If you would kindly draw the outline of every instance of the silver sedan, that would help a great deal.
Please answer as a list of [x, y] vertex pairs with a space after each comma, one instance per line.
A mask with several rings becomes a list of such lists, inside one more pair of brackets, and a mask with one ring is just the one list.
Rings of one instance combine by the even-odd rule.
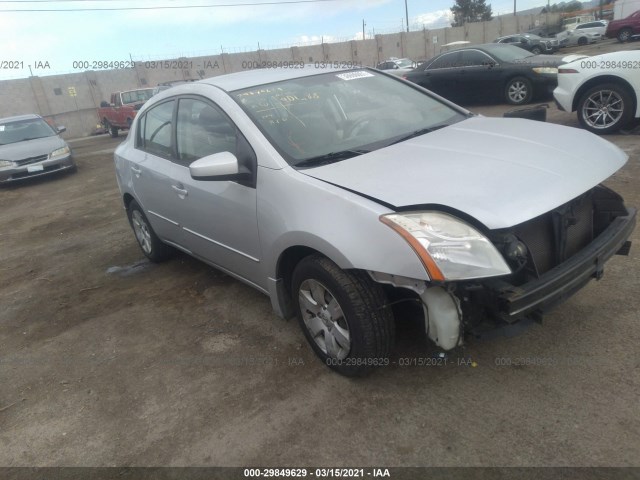
[[71, 150], [67, 143], [58, 134], [65, 131], [64, 126], [54, 129], [41, 117], [35, 114], [29, 114], [0, 119], [0, 183], [8, 183], [67, 170], [72, 171], [76, 169]]
[[481, 335], [490, 328], [508, 330], [540, 319], [544, 312], [602, 274], [604, 262], [614, 254], [628, 252], [628, 238], [635, 225], [635, 211], [601, 183], [627, 162], [627, 154], [605, 140], [581, 130], [520, 119], [478, 117], [414, 84], [371, 69], [329, 70], [310, 67], [297, 70], [260, 70], [215, 77], [158, 93], [140, 111], [127, 138], [115, 151], [116, 175], [128, 217], [143, 254], [155, 262], [167, 259], [177, 249], [202, 260], [268, 295], [275, 311], [284, 318], [297, 317], [310, 345], [325, 364], [344, 375], [359, 375], [376, 366], [388, 364], [400, 306], [413, 304], [420, 313], [426, 336], [445, 352], [461, 345], [467, 335]]

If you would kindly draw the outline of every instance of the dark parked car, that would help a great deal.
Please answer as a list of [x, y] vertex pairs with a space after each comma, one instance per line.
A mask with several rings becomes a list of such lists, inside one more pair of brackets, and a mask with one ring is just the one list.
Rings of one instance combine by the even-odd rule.
[[615, 20], [608, 23], [605, 36], [609, 38], [616, 38], [621, 42], [625, 42], [630, 40], [634, 37], [640, 36], [640, 9], [623, 19]]
[[509, 35], [497, 38], [493, 43], [508, 44], [513, 45], [524, 49], [536, 55], [539, 54], [549, 54], [553, 53], [559, 49], [559, 45], [557, 40], [545, 39], [539, 36], [531, 34], [515, 34], [513, 35]]
[[557, 84], [557, 66], [580, 57], [576, 56], [564, 57], [548, 55], [535, 55], [514, 45], [492, 44], [485, 44], [460, 49], [440, 54], [425, 64], [404, 75], [403, 78], [418, 84], [450, 100], [461, 102], [488, 97], [497, 97], [506, 100], [509, 104], [519, 105], [529, 103], [534, 96], [550, 95]]

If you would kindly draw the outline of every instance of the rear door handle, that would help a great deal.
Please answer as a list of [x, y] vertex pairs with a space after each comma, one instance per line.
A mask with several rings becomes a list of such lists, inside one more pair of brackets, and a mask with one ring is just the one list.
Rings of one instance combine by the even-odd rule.
[[142, 170], [134, 166], [131, 166], [131, 169], [136, 176], [137, 177], [139, 178], [141, 174]]
[[182, 187], [184, 186], [182, 185], [172, 185], [172, 189], [177, 193], [179, 197], [183, 199], [188, 195], [188, 191]]

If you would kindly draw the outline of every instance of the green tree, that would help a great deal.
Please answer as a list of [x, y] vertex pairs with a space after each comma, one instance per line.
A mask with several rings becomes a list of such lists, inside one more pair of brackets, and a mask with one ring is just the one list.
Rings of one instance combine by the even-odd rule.
[[491, 4], [487, 5], [485, 0], [455, 0], [455, 3], [451, 10], [454, 16], [454, 21], [451, 26], [461, 26], [467, 23], [486, 21], [492, 20], [492, 13]]

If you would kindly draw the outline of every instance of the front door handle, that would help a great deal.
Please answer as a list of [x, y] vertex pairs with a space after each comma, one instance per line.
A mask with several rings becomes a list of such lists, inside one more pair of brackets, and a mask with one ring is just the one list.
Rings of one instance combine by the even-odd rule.
[[131, 169], [138, 179], [140, 177], [142, 170], [136, 167], [132, 166], [131, 165]]
[[172, 189], [177, 193], [179, 197], [183, 199], [188, 195], [188, 191], [185, 189], [184, 189], [182, 185], [172, 185]]

